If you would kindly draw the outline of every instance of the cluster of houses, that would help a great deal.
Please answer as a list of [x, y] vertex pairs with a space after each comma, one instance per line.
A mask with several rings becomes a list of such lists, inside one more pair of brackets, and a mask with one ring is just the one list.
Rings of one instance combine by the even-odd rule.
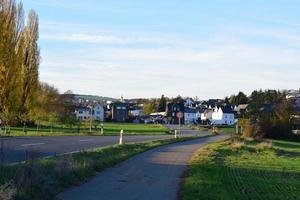
[[[75, 114], [78, 119], [83, 121], [92, 119], [99, 121], [133, 122], [134, 123], [147, 123], [182, 124], [227, 125], [231, 126], [235, 124], [236, 118], [243, 113], [247, 106], [248, 105], [241, 105], [235, 108], [223, 102], [225, 100], [217, 99], [212, 99], [205, 101], [197, 102], [190, 98], [185, 99], [179, 102], [171, 102], [167, 103], [165, 112], [159, 112], [146, 115], [143, 114], [143, 104], [139, 104], [133, 100], [124, 100], [122, 97], [119, 101], [113, 102], [107, 102], [101, 105], [99, 102], [94, 102], [84, 101], [77, 105], [75, 109]], [[182, 118], [179, 119], [177, 113], [182, 112]]]
[[[188, 124], [198, 124], [209, 125], [207, 124], [216, 125], [227, 125], [231, 126], [235, 124], [236, 115], [233, 107], [224, 103], [224, 101], [220, 99], [211, 99], [207, 101], [196, 102], [191, 99], [185, 99], [184, 102], [176, 103], [168, 103], [166, 110], [166, 116], [169, 122], [173, 124], [178, 124], [181, 119], [181, 123]], [[176, 113], [181, 112], [183, 113], [183, 118], [178, 120]]]
[[286, 98], [293, 102], [293, 112], [291, 118], [291, 119], [293, 123], [293, 130], [294, 134], [300, 134], [300, 89], [298, 90], [288, 90], [287, 93]]

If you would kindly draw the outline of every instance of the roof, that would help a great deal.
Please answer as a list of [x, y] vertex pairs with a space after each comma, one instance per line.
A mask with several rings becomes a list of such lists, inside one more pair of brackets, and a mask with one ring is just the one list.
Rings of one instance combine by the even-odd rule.
[[249, 104], [242, 104], [238, 105], [235, 109], [235, 111], [238, 111], [247, 109], [248, 105]]
[[226, 107], [221, 107], [223, 113], [230, 113], [231, 114], [232, 113], [233, 115], [234, 112], [232, 108], [230, 107], [232, 106], [224, 106]]
[[84, 106], [77, 106], [76, 105], [75, 110], [80, 111], [85, 111], [90, 110], [88, 107]]
[[185, 108], [184, 112], [187, 113], [197, 113], [197, 110], [196, 109], [186, 108]]

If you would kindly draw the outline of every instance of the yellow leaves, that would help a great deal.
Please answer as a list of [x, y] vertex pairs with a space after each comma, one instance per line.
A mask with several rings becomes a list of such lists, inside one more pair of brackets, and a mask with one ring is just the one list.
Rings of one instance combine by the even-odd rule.
[[[24, 26], [23, 7], [21, 3], [17, 5], [15, 1], [11, 0], [0, 0], [0, 77], [0, 115], [5, 112], [7, 116], [15, 116], [26, 113], [33, 106], [32, 102], [36, 93], [38, 81], [39, 57], [39, 51], [37, 42], [38, 36], [38, 19], [37, 14], [33, 11], [30, 12], [29, 18], [27, 21], [27, 28]], [[29, 58], [25, 63], [25, 55]]]

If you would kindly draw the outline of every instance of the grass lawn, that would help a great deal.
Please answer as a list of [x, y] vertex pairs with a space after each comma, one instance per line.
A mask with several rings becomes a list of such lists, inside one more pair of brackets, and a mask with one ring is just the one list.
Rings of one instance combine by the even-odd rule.
[[[77, 127], [73, 128], [69, 128], [65, 126], [57, 126], [52, 128], [44, 126], [39, 129], [39, 131], [35, 128], [27, 128], [27, 133], [24, 133], [22, 127], [12, 127], [9, 135], [12, 136], [57, 136], [80, 135], [100, 135], [101, 131], [100, 130], [100, 124], [98, 124], [96, 128], [94, 124], [92, 127], [92, 133], [89, 133], [89, 125], [90, 124], [86, 123], [81, 125], [80, 129]], [[120, 130], [123, 129], [125, 135], [150, 135], [166, 134], [170, 131], [166, 126], [153, 124], [143, 124], [121, 123], [111, 123], [105, 122], [107, 123], [103, 123], [104, 127], [104, 135], [116, 135], [120, 134]], [[3, 135], [3, 129], [2, 132]]]
[[[67, 188], [81, 183], [87, 181], [98, 172], [104, 169], [112, 166], [137, 154], [156, 147], [167, 144], [198, 138], [200, 137], [187, 137], [185, 138], [161, 140], [141, 143], [129, 143], [121, 145], [116, 145], [109, 147], [96, 149], [91, 151], [77, 153], [70, 155], [47, 158], [37, 160], [33, 160], [29, 162], [12, 166], [0, 166], [0, 199], [3, 199], [3, 196], [7, 196], [10, 192], [12, 193], [16, 192], [15, 199], [29, 200], [52, 199], [60, 192]], [[201, 136], [204, 137], [209, 136], [209, 134]]]
[[265, 142], [258, 144], [258, 142], [250, 141], [244, 141], [234, 146], [230, 145], [229, 141], [212, 144], [206, 147], [201, 149], [196, 153], [191, 162], [191, 166], [187, 173], [183, 183], [181, 195], [182, 199], [186, 200], [205, 199], [260, 199], [264, 200], [283, 199], [300, 199], [300, 143], [274, 140], [270, 143]]

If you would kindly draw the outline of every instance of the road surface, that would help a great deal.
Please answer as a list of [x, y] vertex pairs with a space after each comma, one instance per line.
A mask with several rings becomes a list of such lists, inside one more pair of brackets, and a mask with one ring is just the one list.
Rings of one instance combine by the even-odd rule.
[[172, 200], [176, 200], [182, 175], [187, 168], [188, 162], [195, 151], [199, 148], [208, 143], [228, 138], [225, 134], [216, 136], [189, 141], [162, 146], [140, 154], [129, 159], [112, 168], [107, 169], [102, 172], [97, 174], [91, 181], [77, 187], [72, 188], [65, 192], [58, 195], [58, 199], [65, 200], [109, 200], [113, 199], [132, 200], [151, 200], [155, 199]]
[[[23, 161], [27, 159], [29, 154], [33, 156], [38, 158], [43, 157], [52, 156], [60, 154], [69, 153], [94, 148], [107, 146], [119, 143], [119, 136], [59, 136], [55, 137], [14, 137], [0, 138], [0, 147], [3, 141], [3, 153], [0, 152], [0, 161], [4, 162], [5, 164], [18, 162]], [[123, 136], [123, 142], [141, 142], [145, 141], [163, 139], [172, 138], [172, 135], [134, 135], [130, 136]], [[199, 134], [203, 134], [206, 132], [199, 132], [195, 131], [191, 132], [189, 130], [183, 131], [181, 136], [195, 135]]]

